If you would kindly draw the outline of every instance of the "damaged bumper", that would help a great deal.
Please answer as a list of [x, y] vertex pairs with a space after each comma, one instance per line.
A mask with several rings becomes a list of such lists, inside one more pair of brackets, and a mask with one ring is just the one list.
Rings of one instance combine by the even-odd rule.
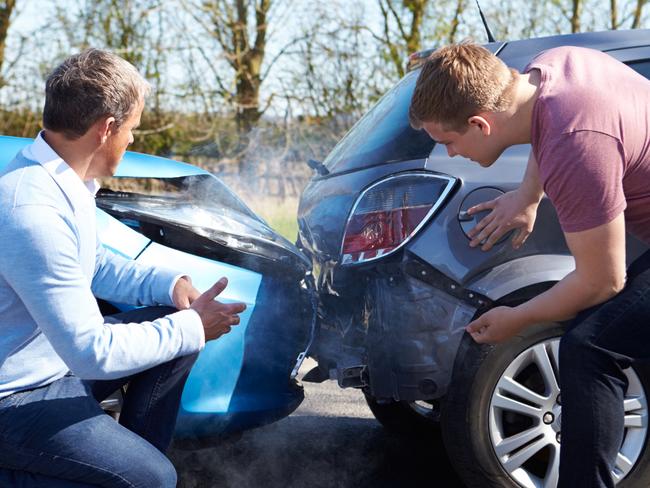
[[[431, 400], [444, 396], [449, 384], [457, 351], [466, 326], [479, 309], [490, 305], [489, 300], [473, 292], [464, 289], [421, 261], [411, 258], [403, 258], [401, 262], [377, 266], [371, 271], [341, 271], [346, 274], [345, 281], [358, 284], [354, 287], [363, 289], [354, 297], [350, 297], [350, 292], [343, 283], [334, 295], [321, 296], [319, 340], [314, 354], [318, 357], [322, 373], [332, 379], [336, 379], [340, 386], [361, 388], [377, 400], [404, 401]], [[336, 290], [340, 285], [332, 282], [320, 289]], [[363, 301], [363, 307], [358, 306], [359, 300]]]

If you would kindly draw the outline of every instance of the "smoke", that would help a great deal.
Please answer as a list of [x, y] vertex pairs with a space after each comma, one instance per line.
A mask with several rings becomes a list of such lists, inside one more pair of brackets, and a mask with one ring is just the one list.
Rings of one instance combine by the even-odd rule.
[[219, 151], [220, 144], [211, 145], [202, 151], [202, 157], [199, 162], [196, 157], [192, 158], [221, 178], [227, 185], [246, 201], [264, 196], [281, 200], [288, 198], [297, 198], [312, 175], [312, 170], [305, 164], [308, 159], [322, 160], [340, 139], [351, 123], [340, 124], [337, 120], [326, 121], [309, 121], [300, 117], [278, 117], [261, 121], [257, 127], [242, 137], [242, 146], [235, 151]]
[[[235, 487], [240, 488], [325, 488], [370, 487], [377, 488], [397, 486], [459, 488], [463, 486], [453, 472], [444, 452], [440, 439], [407, 439], [389, 435], [372, 416], [359, 390], [341, 390], [333, 381], [320, 384], [305, 383], [306, 400], [291, 416], [273, 424], [244, 433], [239, 437], [216, 442], [213, 446], [192, 451], [172, 450], [170, 456], [179, 474], [179, 488]], [[303, 375], [308, 366], [301, 368]]]

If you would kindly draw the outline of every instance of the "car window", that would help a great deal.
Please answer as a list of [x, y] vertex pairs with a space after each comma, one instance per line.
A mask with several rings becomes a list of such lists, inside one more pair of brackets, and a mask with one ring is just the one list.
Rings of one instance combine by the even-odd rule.
[[630, 67], [642, 75], [650, 80], [650, 60], [642, 60], [640, 61], [636, 61], [625, 63]]
[[332, 172], [339, 172], [384, 163], [426, 158], [435, 144], [424, 131], [418, 131], [411, 128], [408, 119], [408, 109], [419, 71], [415, 70], [407, 75], [381, 99], [366, 115], [361, 118], [329, 154], [323, 163]]

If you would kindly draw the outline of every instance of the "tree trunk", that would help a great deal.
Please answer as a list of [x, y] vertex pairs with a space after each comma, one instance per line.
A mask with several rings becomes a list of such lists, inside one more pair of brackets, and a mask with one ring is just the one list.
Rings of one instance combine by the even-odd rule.
[[448, 37], [448, 42], [453, 44], [456, 40], [455, 38], [457, 32], [460, 21], [460, 16], [463, 12], [465, 7], [465, 0], [457, 0], [456, 8], [454, 16], [452, 20]]
[[[4, 2], [0, 2], [0, 72], [4, 63], [4, 59], [7, 33], [11, 22], [11, 15], [15, 6], [15, 0], [7, 0]], [[6, 81], [0, 77], [0, 87], [5, 85]]]
[[236, 9], [238, 13], [238, 26], [233, 31], [234, 44], [236, 47], [234, 60], [236, 72], [236, 92], [235, 96], [237, 125], [241, 135], [245, 135], [255, 126], [262, 114], [259, 108], [259, 97], [262, 80], [261, 75], [261, 69], [266, 47], [266, 34], [267, 28], [266, 19], [271, 0], [261, 0], [255, 3], [255, 39], [253, 45], [249, 45], [248, 38], [248, 3], [244, 0], [236, 0]]
[[409, 54], [418, 51], [421, 46], [421, 26], [427, 1], [425, 0], [404, 0], [404, 5], [412, 15], [410, 29], [406, 39], [407, 53]]
[[259, 96], [261, 81], [258, 72], [256, 76], [252, 76], [250, 72], [243, 70], [237, 78], [235, 102], [237, 107], [236, 112], [236, 120], [238, 129], [241, 135], [245, 135], [255, 126], [262, 114], [259, 108]]
[[572, 34], [580, 31], [580, 19], [582, 3], [582, 0], [573, 0], [572, 5], [571, 30]]
[[630, 26], [634, 29], [636, 29], [640, 27], [641, 20], [643, 7], [644, 7], [645, 3], [647, 3], [647, 0], [637, 0], [637, 2], [634, 14], [632, 26]]
[[[394, 0], [377, 0], [381, 12], [383, 24], [383, 38], [379, 40], [386, 46], [390, 60], [393, 64], [397, 74], [401, 78], [404, 74], [404, 64], [407, 56], [421, 49], [421, 30], [425, 12], [429, 0], [402, 0], [400, 9]], [[405, 23], [409, 21], [408, 29]], [[394, 33], [391, 25], [395, 26]]]

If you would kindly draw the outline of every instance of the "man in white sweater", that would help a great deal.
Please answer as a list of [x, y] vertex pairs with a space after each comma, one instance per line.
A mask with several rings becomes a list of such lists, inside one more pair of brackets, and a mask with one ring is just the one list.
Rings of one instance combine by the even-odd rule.
[[[207, 340], [216, 339], [238, 323], [244, 304], [223, 304], [213, 299], [227, 286], [223, 278], [202, 296], [187, 277], [175, 270], [144, 266], [107, 251], [96, 239], [94, 195], [97, 189], [96, 178], [112, 176], [133, 138], [132, 130], [138, 126], [149, 86], [133, 66], [112, 53], [91, 49], [66, 59], [47, 79], [43, 122], [44, 130], [0, 174], [0, 382], [0, 479], [19, 486], [101, 486], [176, 487], [176, 472], [164, 453], [171, 441], [183, 386], [196, 356]], [[129, 386], [119, 424], [103, 413], [98, 403], [128, 381]], [[107, 318], [101, 316], [95, 297], [150, 307]]]

